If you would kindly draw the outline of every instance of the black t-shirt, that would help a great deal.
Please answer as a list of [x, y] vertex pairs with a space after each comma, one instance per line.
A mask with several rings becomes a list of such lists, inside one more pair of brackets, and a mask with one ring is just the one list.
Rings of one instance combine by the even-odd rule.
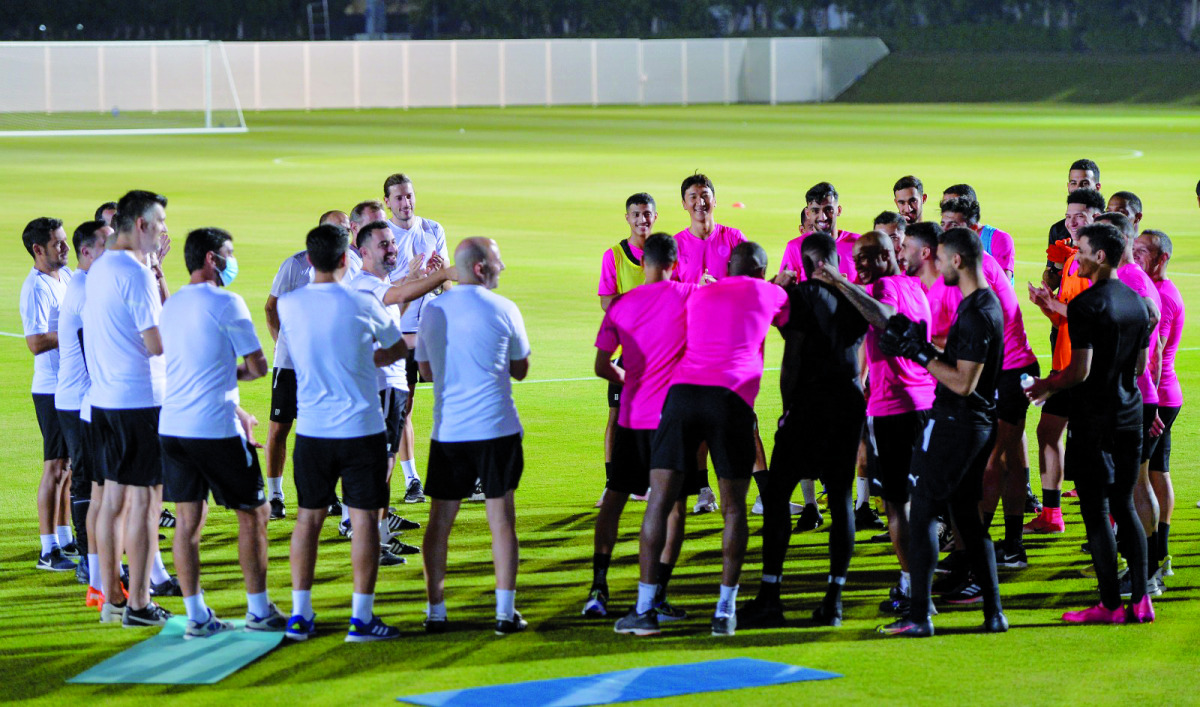
[[939, 382], [936, 388], [933, 412], [941, 417], [951, 417], [964, 424], [988, 426], [994, 423], [996, 379], [1001, 370], [1003, 350], [1003, 312], [998, 299], [990, 288], [980, 288], [961, 301], [957, 309], [956, 320], [948, 332], [945, 350], [939, 359], [953, 367], [960, 360], [985, 364], [975, 389], [966, 397], [958, 395]]
[[855, 388], [860, 396], [858, 352], [868, 328], [867, 322], [854, 306], [833, 287], [820, 281], [810, 280], [787, 287], [791, 315], [780, 331], [785, 341], [780, 380], [784, 409], [788, 409], [794, 401], [811, 396], [811, 392], [829, 393], [833, 400]]
[[1149, 316], [1144, 302], [1132, 289], [1115, 278], [1096, 282], [1068, 303], [1067, 315], [1073, 349], [1092, 349], [1092, 359], [1088, 378], [1071, 390], [1070, 421], [1098, 426], [1102, 430], [1140, 427], [1142, 423], [1142, 398], [1137, 385], [1137, 359], [1149, 342]]
[[1065, 219], [1055, 223], [1049, 228], [1048, 239], [1048, 246], [1053, 245], [1056, 241], [1070, 238], [1070, 234], [1065, 225]]

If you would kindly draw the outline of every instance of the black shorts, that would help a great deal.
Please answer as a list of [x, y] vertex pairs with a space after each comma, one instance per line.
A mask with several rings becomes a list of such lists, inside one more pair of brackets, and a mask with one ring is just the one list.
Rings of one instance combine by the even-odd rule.
[[982, 496], [982, 484], [984, 472], [995, 441], [995, 426], [984, 427], [951, 422], [940, 416], [931, 414], [913, 452], [908, 478], [910, 495], [920, 495], [940, 502], [953, 497], [979, 500]]
[[853, 476], [865, 418], [865, 401], [860, 390], [855, 387], [843, 394], [814, 396], [813, 401], [830, 402], [827, 404], [803, 404], [784, 411], [778, 422], [770, 463], [770, 481], [778, 475], [788, 488], [784, 490], [788, 496], [800, 479], [820, 479], [827, 483], [830, 478]]
[[1171, 443], [1171, 428], [1180, 411], [1181, 407], [1172, 407], [1158, 406], [1158, 414], [1162, 421], [1164, 429], [1161, 435], [1151, 438], [1151, 451], [1149, 457], [1150, 463], [1149, 467], [1150, 471], [1156, 471], [1162, 473], [1169, 473], [1169, 467]]
[[[618, 409], [620, 405], [620, 397], [623, 386], [609, 381], [606, 394], [609, 408]], [[623, 358], [619, 357], [612, 362], [619, 367], [623, 366]]]
[[93, 422], [81, 420], [81, 438], [83, 446], [82, 454], [86, 455], [88, 459], [87, 470], [89, 481], [103, 487], [106, 480], [105, 470], [107, 466], [103, 449], [96, 436]]
[[875, 416], [867, 418], [868, 443], [867, 447], [869, 476], [881, 482], [882, 490], [881, 497], [888, 502], [901, 505], [909, 500], [910, 481], [909, 477], [915, 449], [925, 432], [930, 416], [929, 410], [925, 410], [882, 416]]
[[92, 429], [104, 468], [105, 480], [124, 485], [146, 487], [161, 485], [163, 476], [161, 449], [158, 432], [159, 408], [107, 409], [92, 407]]
[[271, 413], [269, 417], [271, 422], [290, 423], [297, 418], [297, 381], [295, 369], [275, 367], [272, 372]]
[[232, 510], [252, 511], [267, 502], [257, 452], [240, 436], [216, 439], [187, 438], [163, 435], [161, 439], [165, 487], [174, 502], [206, 502], [210, 491], [216, 503]]
[[[615, 425], [612, 453], [611, 471], [606, 481], [606, 488], [615, 492], [639, 495], [644, 494], [649, 487], [652, 443], [655, 430], [647, 429], [631, 429], [619, 425]], [[696, 473], [696, 463], [688, 470], [680, 494], [681, 498], [692, 495], [696, 495], [705, 484], [705, 479]]]
[[387, 453], [389, 457], [397, 454], [406, 419], [408, 413], [406, 405], [408, 392], [395, 388], [388, 388], [380, 392], [380, 397], [385, 426], [385, 433], [387, 444]]
[[419, 366], [415, 358], [415, 350], [409, 347], [405, 360], [405, 369], [407, 385], [409, 391], [413, 391], [420, 378], [419, 370]]
[[484, 440], [457, 442], [443, 442], [431, 439], [424, 491], [429, 497], [440, 500], [461, 500], [473, 495], [477, 479], [480, 483], [486, 498], [500, 498], [517, 489], [524, 467], [522, 439], [519, 433], [503, 437]]
[[1020, 384], [1021, 376], [1027, 374], [1032, 377], [1040, 377], [1040, 367], [1036, 361], [1024, 367], [1002, 370], [996, 378], [995, 409], [996, 419], [1015, 426], [1024, 426], [1030, 402]]
[[85, 500], [90, 499], [91, 489], [91, 482], [89, 476], [89, 462], [91, 454], [84, 442], [83, 435], [83, 423], [80, 418], [78, 410], [60, 410], [58, 412], [60, 427], [67, 447], [71, 471], [71, 480], [70, 493], [73, 500]]
[[1132, 486], [1136, 481], [1140, 470], [1141, 446], [1143, 433], [1141, 428], [1129, 428], [1113, 430], [1102, 430], [1093, 425], [1081, 424], [1074, 428], [1068, 424], [1064, 462], [1064, 475], [1067, 480], [1092, 484], [1110, 485], [1115, 483]]
[[694, 467], [700, 445], [706, 442], [717, 478], [736, 479], [749, 479], [752, 475], [756, 454], [755, 434], [757, 419], [753, 410], [738, 394], [724, 387], [677, 384], [670, 387], [652, 444], [651, 468], [687, 471]]
[[312, 510], [323, 509], [335, 502], [335, 489], [340, 478], [342, 485], [342, 503], [352, 508], [371, 511], [388, 507], [387, 476], [387, 445], [385, 432], [372, 435], [350, 438], [317, 438], [297, 434], [293, 452], [294, 477], [299, 507]]
[[1154, 442], [1155, 438], [1151, 436], [1150, 430], [1158, 414], [1158, 408], [1157, 404], [1149, 404], [1143, 403], [1142, 409], [1143, 415], [1143, 420], [1142, 429], [1143, 433], [1142, 446], [1140, 460], [1143, 463], [1149, 461], [1154, 448]]
[[1070, 389], [1065, 389], [1057, 392], [1052, 395], [1046, 400], [1042, 406], [1042, 414], [1049, 414], [1069, 420], [1071, 406]]
[[40, 429], [43, 442], [43, 460], [67, 459], [69, 454], [54, 402], [54, 394], [32, 394], [36, 418]]

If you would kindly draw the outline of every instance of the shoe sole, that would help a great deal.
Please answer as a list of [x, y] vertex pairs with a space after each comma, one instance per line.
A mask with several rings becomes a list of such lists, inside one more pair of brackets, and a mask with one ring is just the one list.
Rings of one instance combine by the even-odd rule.
[[383, 641], [388, 640], [392, 640], [400, 637], [400, 633], [395, 635], [389, 636], [361, 636], [347, 635], [343, 642], [350, 643], [359, 643]]
[[968, 599], [945, 599], [946, 603], [957, 605], [969, 605], [979, 603], [983, 601], [982, 595]]
[[642, 628], [626, 629], [614, 628], [614, 632], [618, 634], [629, 635], [637, 637], [644, 637], [658, 635], [662, 634], [660, 629], [640, 629]]
[[425, 497], [410, 499], [407, 497], [404, 499], [404, 503], [409, 504], [414, 504], [427, 502]]
[[608, 615], [606, 610], [590, 609], [585, 609], [580, 613], [584, 616], [590, 618], [606, 618]]
[[75, 570], [75, 566], [69, 567], [58, 568], [39, 564], [35, 568], [41, 570], [59, 572], [66, 572]]
[[133, 623], [128, 623], [122, 620], [122, 628], [149, 628], [165, 626], [167, 622], [166, 621], [160, 622], [144, 622], [135, 619]]
[[1065, 533], [1065, 529], [1040, 529], [1022, 528], [1022, 534], [1061, 534]]
[[996, 567], [1007, 569], [1024, 569], [1028, 567], [1028, 561], [1013, 561], [1011, 562], [998, 562]]
[[312, 634], [304, 634], [289, 632], [285, 628], [284, 637], [287, 639], [295, 641], [304, 641], [308, 639]]
[[735, 635], [735, 631], [721, 632], [716, 631], [712, 631], [711, 635], [715, 637], [727, 637]]

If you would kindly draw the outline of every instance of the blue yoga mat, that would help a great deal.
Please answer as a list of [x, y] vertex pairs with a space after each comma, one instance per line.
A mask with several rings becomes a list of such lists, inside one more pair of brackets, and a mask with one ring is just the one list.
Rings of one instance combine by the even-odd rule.
[[244, 632], [244, 621], [232, 621], [236, 629], [205, 638], [189, 640], [183, 638], [186, 626], [185, 617], [174, 617], [154, 636], [133, 646], [67, 681], [71, 683], [103, 684], [120, 683], [163, 684], [214, 684], [274, 649], [283, 639], [283, 632]]
[[398, 701], [433, 707], [488, 707], [499, 704], [516, 704], [522, 707], [577, 707], [764, 686], [796, 682], [839, 678], [839, 674], [780, 663], [746, 658], [737, 658], [686, 664], [640, 668], [580, 677], [573, 677], [453, 690], [400, 697]]

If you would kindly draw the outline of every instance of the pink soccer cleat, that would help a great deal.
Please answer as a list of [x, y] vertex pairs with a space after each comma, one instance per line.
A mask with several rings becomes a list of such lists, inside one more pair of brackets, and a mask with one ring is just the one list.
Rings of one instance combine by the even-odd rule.
[[1126, 620], [1126, 615], [1123, 609], [1119, 607], [1113, 610], [1109, 610], [1101, 604], [1084, 610], [1065, 612], [1061, 618], [1066, 622], [1080, 624], [1123, 624]]

